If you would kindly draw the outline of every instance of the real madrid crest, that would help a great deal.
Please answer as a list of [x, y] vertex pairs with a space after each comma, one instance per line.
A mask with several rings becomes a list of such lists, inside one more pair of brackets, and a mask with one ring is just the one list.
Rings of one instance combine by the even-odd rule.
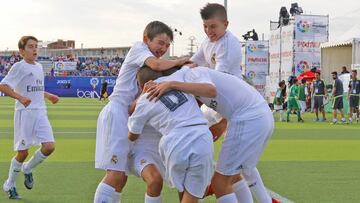
[[211, 108], [216, 111], [217, 107], [218, 104], [216, 100], [211, 100], [210, 104], [210, 108]]
[[212, 57], [211, 58], [211, 63], [216, 64], [216, 53], [213, 53]]
[[118, 160], [117, 156], [115, 155], [113, 155], [111, 159], [111, 163], [116, 164], [117, 164]]

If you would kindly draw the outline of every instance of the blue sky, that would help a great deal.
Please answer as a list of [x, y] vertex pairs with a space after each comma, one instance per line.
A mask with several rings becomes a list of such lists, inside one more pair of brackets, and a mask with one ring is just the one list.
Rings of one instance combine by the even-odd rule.
[[[71, 39], [76, 40], [76, 46], [80, 47], [82, 42], [85, 47], [103, 47], [128, 46], [142, 39], [142, 32], [147, 23], [154, 20], [160, 20], [175, 28], [182, 31], [183, 36], [175, 35], [175, 53], [178, 55], [187, 53], [188, 37], [195, 36], [198, 45], [205, 37], [202, 27], [202, 22], [198, 10], [210, 1], [201, 0], [104, 0], [100, 1], [86, 0], [20, 0], [16, 1], [8, 0], [1, 0], [0, 23], [1, 31], [0, 50], [15, 49], [19, 38], [23, 35], [31, 34], [42, 40], [49, 41], [59, 39]], [[254, 27], [259, 34], [264, 33], [266, 38], [269, 34], [269, 20], [277, 20], [280, 7], [285, 6], [289, 8], [292, 1], [270, 0], [254, 0], [250, 1], [234, 0], [228, 0], [229, 30], [239, 37]], [[325, 0], [303, 0], [297, 2], [307, 14], [330, 15], [330, 35], [332, 40], [337, 39], [354, 26], [360, 26], [360, 4], [358, 0], [329, 1]], [[223, 1], [211, 1], [212, 2], [223, 3]]]

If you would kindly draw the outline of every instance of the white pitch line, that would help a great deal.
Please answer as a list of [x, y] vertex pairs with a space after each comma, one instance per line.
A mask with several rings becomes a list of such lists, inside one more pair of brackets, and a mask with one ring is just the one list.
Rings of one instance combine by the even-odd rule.
[[281, 203], [295, 203], [295, 202], [288, 199], [273, 191], [267, 188], [268, 191], [271, 197], [278, 199]]

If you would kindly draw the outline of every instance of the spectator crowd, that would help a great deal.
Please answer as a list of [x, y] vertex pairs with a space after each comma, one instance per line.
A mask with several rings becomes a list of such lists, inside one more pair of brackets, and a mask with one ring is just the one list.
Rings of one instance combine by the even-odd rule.
[[[45, 73], [50, 76], [81, 76], [85, 77], [90, 76], [88, 77], [97, 76], [117, 76], [120, 70], [122, 64], [125, 58], [117, 57], [110, 58], [106, 57], [77, 57], [77, 58], [65, 56], [59, 56], [57, 57], [38, 57], [39, 62], [43, 61], [60, 62], [76, 62], [76, 70], [70, 71], [61, 71], [57, 70], [53, 67], [50, 72]], [[11, 56], [0, 56], [0, 76], [5, 76], [9, 71], [12, 65], [23, 58], [19, 55], [14, 54]]]

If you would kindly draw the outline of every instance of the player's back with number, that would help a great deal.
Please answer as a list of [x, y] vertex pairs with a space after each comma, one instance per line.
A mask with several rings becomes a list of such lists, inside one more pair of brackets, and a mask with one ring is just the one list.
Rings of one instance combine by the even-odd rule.
[[[206, 125], [207, 122], [203, 116], [193, 95], [184, 93], [179, 91], [174, 90], [168, 92], [160, 98], [160, 100], [156, 102], [150, 101], [146, 98], [148, 94], [143, 94], [137, 103], [137, 108], [147, 107], [141, 110], [141, 116], [148, 117], [150, 125], [159, 130], [162, 135], [169, 135], [171, 131], [176, 129], [180, 129], [184, 127], [198, 125]], [[180, 80], [180, 78], [176, 78], [172, 76], [164, 77], [160, 78], [155, 82], [167, 81]]]

